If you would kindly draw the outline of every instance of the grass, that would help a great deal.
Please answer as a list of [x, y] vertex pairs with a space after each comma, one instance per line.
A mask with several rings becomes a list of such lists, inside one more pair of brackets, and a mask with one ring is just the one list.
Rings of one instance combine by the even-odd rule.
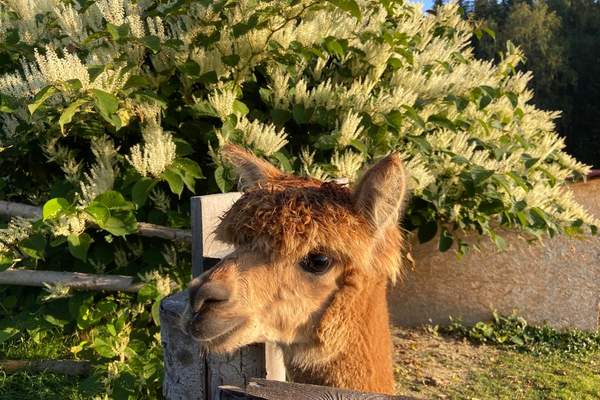
[[[81, 378], [43, 372], [36, 373], [25, 371], [13, 374], [6, 374], [0, 370], [0, 399], [7, 400], [69, 400], [90, 399], [89, 382], [85, 377]], [[41, 333], [31, 332], [34, 334], [24, 336], [18, 335], [0, 344], [0, 359], [32, 360], [47, 359], [72, 359], [73, 355], [70, 351], [70, 347], [76, 344], [76, 338], [71, 336], [66, 337], [54, 332], [56, 334], [45, 332]]]
[[16, 374], [7, 375], [0, 373], [0, 398], [8, 400], [69, 400], [90, 399], [81, 388], [81, 379], [48, 373], [35, 373], [21, 372]]
[[425, 399], [471, 399], [476, 400], [508, 399], [512, 400], [557, 399], [573, 400], [600, 399], [600, 351], [593, 349], [578, 352], [538, 350], [539, 343], [535, 344], [531, 349], [506, 345], [475, 344], [467, 337], [459, 337], [441, 334], [431, 330], [396, 330], [395, 335], [395, 353], [397, 388], [399, 393]]
[[600, 355], [590, 355], [582, 359], [570, 357], [558, 354], [537, 356], [509, 351], [500, 355], [496, 361], [491, 363], [484, 369], [472, 374], [468, 378], [468, 383], [462, 387], [448, 388], [448, 398], [514, 399], [600, 399]]
[[[549, 399], [600, 399], [600, 351], [592, 345], [594, 337], [577, 332], [567, 335], [546, 330], [539, 335], [530, 329], [504, 324], [492, 324], [485, 328], [461, 329], [456, 326], [450, 331], [442, 333], [435, 329], [395, 329], [394, 340], [397, 385], [399, 393], [423, 399], [469, 399], [473, 400], [502, 399], [518, 400]], [[59, 399], [74, 400], [94, 398], [92, 392], [102, 393], [102, 388], [90, 387], [92, 380], [45, 373], [23, 372], [7, 375], [0, 371], [0, 400], [55, 400]], [[10, 339], [0, 345], [0, 359], [45, 359], [72, 358], [70, 347], [77, 344], [77, 338], [51, 334], [41, 337], [29, 336], [27, 340], [17, 336]], [[487, 331], [492, 339], [483, 341], [480, 334]], [[524, 335], [535, 339], [524, 339], [525, 346], [519, 338]], [[505, 336], [513, 338], [507, 342], [500, 338]], [[554, 350], [547, 343], [552, 343]]]

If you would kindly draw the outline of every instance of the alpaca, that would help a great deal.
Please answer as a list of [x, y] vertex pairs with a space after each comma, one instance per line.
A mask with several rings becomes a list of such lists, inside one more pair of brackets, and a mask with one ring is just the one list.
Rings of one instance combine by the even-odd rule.
[[215, 232], [217, 239], [233, 244], [236, 250], [217, 265], [190, 283], [191, 315], [187, 326], [190, 334], [210, 352], [230, 352], [250, 343], [273, 342], [281, 346], [288, 377], [297, 382], [392, 394], [394, 390], [391, 341], [386, 294], [388, 281], [394, 281], [400, 270], [403, 240], [398, 224], [406, 193], [406, 180], [400, 157], [396, 154], [389, 155], [365, 173], [353, 190], [334, 183], [284, 174], [272, 165], [236, 146], [228, 145], [223, 148], [224, 157], [236, 168], [244, 194], [223, 217]]

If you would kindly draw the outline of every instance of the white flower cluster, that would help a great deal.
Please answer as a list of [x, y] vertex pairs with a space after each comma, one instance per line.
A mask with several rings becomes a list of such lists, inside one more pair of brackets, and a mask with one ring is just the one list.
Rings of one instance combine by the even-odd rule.
[[208, 96], [208, 100], [210, 104], [214, 109], [222, 120], [225, 120], [229, 115], [234, 114], [234, 103], [237, 98], [237, 94], [234, 88], [223, 88], [225, 89], [218, 90], [214, 92]]
[[159, 294], [164, 297], [169, 295], [177, 285], [168, 275], [164, 275], [157, 271], [151, 271], [141, 276], [142, 282], [154, 284]]
[[64, 236], [62, 237], [67, 237], [71, 235], [79, 235], [85, 231], [86, 225], [87, 220], [83, 212], [78, 212], [68, 215], [62, 215], [57, 219], [50, 222], [52, 229], [53, 235], [57, 237]]
[[93, 165], [88, 173], [84, 173], [84, 178], [80, 185], [82, 198], [81, 199], [82, 204], [86, 204], [92, 201], [95, 197], [112, 189], [114, 184], [116, 174], [115, 167], [116, 157], [118, 153], [112, 141], [106, 137], [94, 139], [91, 144], [93, 153], [97, 162]]
[[141, 176], [151, 176], [157, 178], [172, 164], [176, 157], [176, 146], [170, 133], [164, 132], [161, 126], [156, 123], [149, 123], [142, 128], [144, 143], [135, 145], [130, 150], [130, 155], [125, 157]]
[[347, 150], [342, 153], [334, 152], [330, 162], [336, 171], [335, 176], [341, 178], [348, 178], [351, 182], [355, 180], [359, 172], [364, 165], [365, 159], [363, 155], [350, 150]]
[[245, 118], [241, 118], [238, 122], [237, 126], [244, 134], [243, 139], [246, 145], [259, 151], [266, 156], [271, 156], [282, 148], [287, 144], [286, 134], [283, 129], [279, 130], [272, 124], [264, 124], [256, 120], [251, 122]]
[[339, 134], [338, 143], [341, 147], [345, 147], [350, 145], [352, 141], [360, 137], [363, 129], [360, 125], [362, 119], [359, 115], [355, 113], [350, 110], [346, 115], [343, 120], [339, 129]]
[[10, 251], [10, 247], [22, 240], [26, 238], [31, 234], [32, 226], [32, 220], [20, 217], [13, 217], [5, 229], [0, 229], [0, 254], [6, 253]]

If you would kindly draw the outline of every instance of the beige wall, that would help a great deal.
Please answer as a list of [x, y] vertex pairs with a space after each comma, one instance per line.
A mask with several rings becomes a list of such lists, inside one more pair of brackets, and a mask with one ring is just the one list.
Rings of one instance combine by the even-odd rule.
[[[405, 279], [390, 291], [390, 307], [393, 321], [397, 324], [412, 326], [429, 323], [446, 324], [449, 316], [461, 317], [466, 324], [490, 318], [492, 308], [506, 314], [515, 310], [529, 321], [540, 323], [545, 321], [556, 327], [575, 327], [587, 330], [599, 329], [600, 291], [600, 236], [590, 237], [584, 240], [565, 237], [544, 240], [543, 245], [529, 245], [512, 233], [506, 237], [510, 245], [508, 251], [500, 252], [487, 239], [481, 242], [481, 252], [473, 251], [457, 262], [454, 252], [440, 253], [437, 249], [437, 240], [413, 246], [412, 256], [416, 262], [414, 269], [407, 271]], [[600, 219], [600, 178], [588, 182], [575, 184], [571, 187], [577, 200]]]

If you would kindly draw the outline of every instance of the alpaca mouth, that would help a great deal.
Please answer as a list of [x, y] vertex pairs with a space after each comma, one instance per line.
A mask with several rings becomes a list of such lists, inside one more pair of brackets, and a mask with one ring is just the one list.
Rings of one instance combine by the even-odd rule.
[[206, 320], [198, 316], [194, 316], [188, 326], [188, 332], [194, 339], [210, 350], [210, 349], [226, 342], [232, 338], [243, 329], [245, 323], [245, 319], [236, 319], [232, 321], [222, 322], [218, 322], [214, 320]]

